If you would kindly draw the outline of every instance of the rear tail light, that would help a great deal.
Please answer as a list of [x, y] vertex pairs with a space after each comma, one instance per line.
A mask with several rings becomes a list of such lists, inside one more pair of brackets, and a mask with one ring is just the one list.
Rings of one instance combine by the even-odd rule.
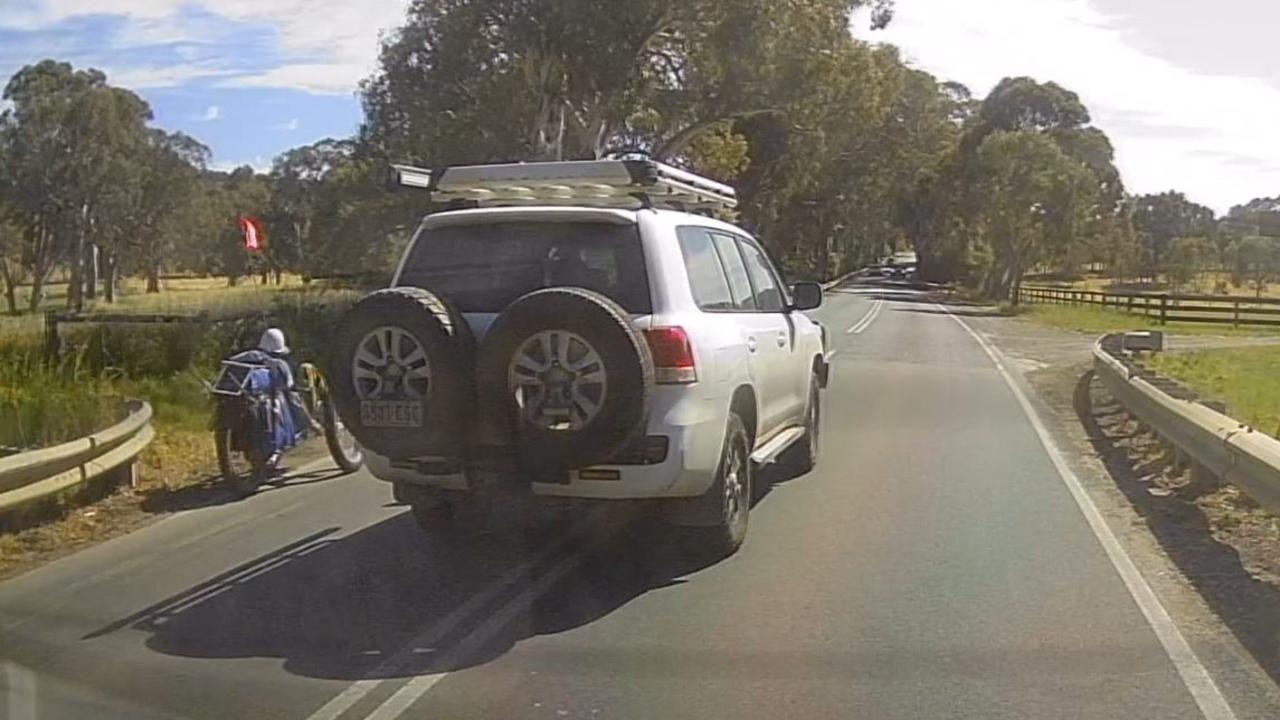
[[691, 384], [697, 381], [696, 362], [688, 335], [682, 327], [664, 327], [651, 329], [645, 332], [655, 362], [655, 379], [658, 384]]

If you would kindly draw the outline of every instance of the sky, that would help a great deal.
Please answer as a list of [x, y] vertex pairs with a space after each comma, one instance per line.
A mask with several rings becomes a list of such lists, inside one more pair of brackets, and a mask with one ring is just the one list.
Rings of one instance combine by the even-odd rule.
[[[1112, 137], [1128, 189], [1141, 193], [1177, 189], [1220, 212], [1256, 197], [1280, 195], [1280, 67], [1274, 29], [1280, 26], [1280, 0], [944, 0], [897, 0], [897, 15], [887, 31], [854, 30], [861, 38], [897, 44], [910, 63], [944, 79], [962, 81], [981, 97], [1004, 76], [1027, 75], [1042, 81], [1053, 80], [1081, 94], [1096, 123]], [[28, 63], [51, 57], [106, 70], [112, 83], [136, 90], [151, 104], [157, 125], [190, 133], [212, 147], [215, 166], [225, 169], [246, 163], [265, 170], [275, 155], [293, 146], [353, 133], [362, 118], [356, 88], [375, 66], [380, 34], [400, 24], [408, 0], [0, 0], [0, 80]]]
[[1117, 160], [1130, 193], [1149, 193], [1175, 189], [1221, 213], [1255, 198], [1280, 196], [1280, 51], [1276, 31], [1280, 26], [1280, 0], [915, 0], [897, 0], [896, 18], [885, 31], [854, 30], [860, 37], [897, 44], [909, 62], [942, 78], [963, 82], [980, 98], [1005, 76], [1027, 75], [1041, 81], [1052, 80], [1078, 93], [1090, 110], [1095, 124], [1107, 132], [1117, 149]]

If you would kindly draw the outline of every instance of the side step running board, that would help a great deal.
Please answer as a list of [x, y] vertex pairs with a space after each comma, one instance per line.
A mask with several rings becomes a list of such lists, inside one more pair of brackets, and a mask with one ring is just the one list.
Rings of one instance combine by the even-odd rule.
[[753, 452], [750, 457], [751, 461], [759, 465], [767, 465], [773, 463], [789, 447], [804, 436], [806, 432], [803, 427], [793, 427], [784, 431]]

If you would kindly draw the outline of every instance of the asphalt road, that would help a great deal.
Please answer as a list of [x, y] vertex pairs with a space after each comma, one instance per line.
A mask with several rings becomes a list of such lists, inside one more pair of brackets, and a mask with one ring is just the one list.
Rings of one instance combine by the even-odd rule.
[[0, 718], [257, 718], [355, 720], [366, 718], [967, 718], [1203, 718], [1192, 692], [1198, 665], [1170, 660], [1168, 627], [1158, 636], [1064, 482], [1017, 397], [979, 343], [940, 308], [917, 297], [835, 293], [818, 315], [830, 328], [836, 351], [833, 387], [825, 394], [824, 452], [817, 471], [800, 478], [775, 477], [753, 512], [747, 544], [729, 560], [689, 557], [664, 529], [617, 508], [524, 532], [424, 536], [383, 485], [362, 474], [340, 478], [320, 468], [244, 501], [193, 509], [0, 585]]

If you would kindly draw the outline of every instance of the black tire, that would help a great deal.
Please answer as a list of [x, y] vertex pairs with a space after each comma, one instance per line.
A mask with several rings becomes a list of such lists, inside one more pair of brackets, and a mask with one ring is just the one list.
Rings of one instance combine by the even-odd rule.
[[785, 467], [790, 475], [794, 477], [811, 472], [816, 466], [819, 456], [821, 441], [821, 395], [817, 375], [811, 378], [808, 404], [805, 419], [805, 435], [787, 450], [787, 456], [784, 460]]
[[[266, 479], [269, 474], [265, 458], [260, 450], [251, 449], [243, 452], [234, 450], [232, 439], [234, 431], [229, 427], [218, 425], [214, 430], [214, 440], [219, 469], [222, 478], [238, 495], [251, 495]], [[246, 467], [237, 467], [236, 456], [240, 456]]]
[[719, 505], [719, 515], [715, 523], [705, 528], [688, 528], [697, 544], [696, 549], [718, 557], [728, 556], [737, 551], [745, 540], [753, 496], [754, 466], [750, 459], [750, 443], [745, 424], [736, 412], [730, 412], [724, 445], [714, 484], [708, 492], [708, 500], [715, 498]]
[[326, 445], [336, 466], [346, 473], [353, 473], [361, 469], [364, 464], [363, 454], [359, 447], [354, 441], [354, 435], [347, 429], [338, 415], [331, 399], [321, 400], [322, 420]]
[[[364, 447], [390, 458], [408, 458], [429, 456], [458, 457], [464, 448], [468, 422], [474, 403], [473, 371], [476, 343], [467, 322], [455, 309], [429, 291], [420, 288], [403, 287], [377, 291], [360, 300], [345, 317], [337, 332], [336, 354], [328, 374], [334, 404], [343, 422]], [[367, 400], [403, 401], [416, 409], [420, 427], [373, 427], [362, 424], [361, 403]], [[426, 358], [425, 366], [416, 358], [401, 367], [398, 362], [410, 359], [417, 350], [404, 351], [403, 337], [411, 337]], [[384, 355], [381, 367], [358, 359], [363, 347], [367, 353]], [[378, 379], [356, 378], [357, 363]], [[414, 371], [425, 371], [426, 377], [412, 378]]]
[[[522, 462], [531, 469], [564, 470], [604, 464], [635, 439], [644, 429], [648, 403], [654, 382], [653, 358], [646, 340], [634, 326], [628, 313], [607, 297], [585, 289], [562, 287], [535, 291], [517, 300], [494, 322], [480, 350], [477, 371], [481, 418], [487, 433], [505, 434], [518, 449]], [[524, 356], [550, 365], [538, 373], [526, 367], [517, 368], [518, 354], [530, 350], [542, 337], [553, 358]], [[515, 387], [512, 378], [523, 373], [531, 384]], [[573, 363], [591, 363], [577, 368]]]

